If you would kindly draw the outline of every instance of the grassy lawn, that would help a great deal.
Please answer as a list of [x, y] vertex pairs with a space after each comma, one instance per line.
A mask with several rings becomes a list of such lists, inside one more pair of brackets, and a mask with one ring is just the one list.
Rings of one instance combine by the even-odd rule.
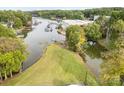
[[83, 83], [85, 80], [86, 71], [88, 72], [87, 77], [87, 84], [90, 85], [98, 85], [93, 75], [89, 72], [85, 66], [85, 65], [82, 60], [81, 57], [74, 53], [68, 50], [64, 49], [57, 45], [53, 44], [49, 46], [48, 47], [46, 52], [40, 60], [25, 71], [19, 75], [3, 83], [5, 84], [2, 85], [60, 85], [77, 84], [83, 84]]

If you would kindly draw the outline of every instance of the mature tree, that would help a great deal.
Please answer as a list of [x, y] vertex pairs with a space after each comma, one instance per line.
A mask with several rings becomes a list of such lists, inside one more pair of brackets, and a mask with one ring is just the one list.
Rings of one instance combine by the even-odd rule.
[[89, 24], [85, 29], [86, 37], [87, 35], [88, 39], [95, 41], [97, 41], [98, 38], [99, 40], [102, 36], [102, 34], [100, 30], [100, 25], [95, 23], [91, 24]]
[[69, 48], [74, 51], [80, 51], [80, 48], [83, 43], [84, 43], [85, 39], [85, 34], [83, 28], [79, 27], [81, 26], [76, 25], [72, 25], [68, 27], [66, 31], [66, 38]]
[[108, 22], [108, 18], [107, 17], [103, 15], [104, 16], [101, 16], [97, 19], [95, 20], [97, 24], [104, 25], [105, 25], [106, 22]]
[[[117, 37], [117, 38], [110, 42], [110, 44], [112, 44], [111, 46], [113, 47], [109, 49], [111, 50], [108, 50], [108, 52], [102, 53], [102, 58], [103, 56], [104, 62], [102, 64], [101, 77], [102, 83], [108, 85], [122, 85], [124, 80], [124, 36], [122, 35], [120, 36]], [[121, 31], [120, 29], [119, 33]]]
[[17, 18], [18, 18], [22, 21], [22, 25], [25, 26], [27, 26], [28, 21], [31, 21], [32, 19], [32, 18], [31, 14], [27, 12], [17, 11], [8, 10], [6, 11], [5, 9], [4, 11], [0, 11], [0, 22], [8, 23], [9, 21], [9, 23], [12, 22], [12, 23], [15, 22], [15, 19], [18, 20]]
[[[13, 73], [13, 72], [17, 72], [21, 71], [22, 66], [22, 62], [26, 59], [27, 53], [25, 49], [25, 47], [23, 43], [20, 39], [16, 38], [16, 36], [13, 30], [12, 29], [7, 27], [2, 24], [0, 24], [0, 78], [1, 80], [6, 79], [7, 79], [8, 76], [12, 77]], [[0, 11], [0, 21], [5, 24], [11, 23], [11, 22], [13, 23], [14, 21], [14, 28], [19, 28], [23, 26], [26, 26], [28, 21], [30, 20], [31, 22], [31, 16], [28, 14], [24, 12], [18, 11]]]
[[124, 75], [124, 56], [123, 58], [124, 54], [124, 49], [122, 48], [118, 50], [112, 50], [107, 52], [103, 54], [102, 54], [104, 61], [104, 63], [102, 63], [101, 78], [101, 80], [102, 84], [109, 85], [120, 85], [121, 82], [120, 81], [121, 78], [119, 77], [122, 75]]
[[116, 31], [116, 32], [120, 33], [124, 32], [124, 21], [122, 20], [118, 20], [111, 25], [111, 29], [112, 31]]
[[22, 64], [26, 58], [26, 54], [21, 52], [20, 50], [17, 50], [13, 52], [14, 63], [15, 63], [13, 68], [12, 69], [13, 72], [19, 72], [17, 71], [21, 72], [22, 70]]
[[13, 65], [11, 65], [15, 62], [12, 61], [12, 56], [13, 58], [12, 52], [8, 53], [10, 52], [3, 54], [0, 56], [1, 60], [0, 59], [1, 69], [2, 67], [1, 72], [3, 74], [5, 79], [7, 79], [7, 75], [9, 74], [9, 70], [11, 75], [9, 76], [12, 76], [12, 70], [9, 69], [13, 68]]
[[13, 27], [16, 28], [20, 28], [24, 25], [23, 24], [20, 18], [15, 18]]
[[1, 36], [6, 37], [15, 37], [15, 34], [13, 30], [4, 26], [1, 24], [0, 25], [0, 37], [3, 37]]
[[20, 40], [15, 38], [14, 40], [14, 38], [10, 38], [0, 37], [0, 53], [6, 53], [10, 51], [12, 51], [19, 50], [23, 52], [25, 49], [23, 42]]
[[[116, 42], [119, 39], [123, 38], [123, 33], [124, 33], [124, 21], [123, 20], [117, 20], [117, 21], [111, 24], [111, 28], [110, 28], [110, 42], [109, 42], [109, 48], [113, 49], [116, 48], [116, 46], [118, 42]], [[115, 42], [116, 42], [116, 43]]]
[[23, 26], [26, 26], [28, 21], [31, 21], [31, 15], [25, 12], [20, 11], [16, 11], [15, 13], [14, 11], [15, 16], [21, 19]]
[[12, 72], [18, 72], [20, 70], [21, 72], [21, 66], [22, 62], [26, 59], [27, 52], [26, 54], [25, 48], [22, 42], [22, 41], [19, 40], [15, 38], [16, 39], [12, 38], [8, 38], [2, 37], [0, 39], [1, 44], [0, 45], [0, 70], [1, 68], [0, 73], [2, 78], [3, 76], [6, 80], [7, 78], [7, 77], [9, 74], [12, 78]]
[[99, 18], [95, 20], [97, 24], [101, 25], [100, 26], [100, 29], [102, 33], [102, 36], [105, 37], [106, 37], [107, 30], [108, 32], [109, 30], [109, 20], [110, 18], [105, 17], [107, 16], [100, 16]]
[[117, 22], [115, 21], [122, 19], [120, 20], [124, 20], [124, 15], [123, 17], [124, 13], [124, 9], [123, 11], [119, 10], [121, 11], [113, 11], [111, 15], [110, 21], [111, 25], [113, 22]]
[[2, 77], [3, 75], [6, 80], [8, 75], [12, 77], [12, 72], [17, 72], [21, 71], [21, 67], [23, 67], [21, 65], [23, 61], [24, 61], [26, 57], [25, 56], [21, 51], [17, 50], [16, 51], [4, 53], [5, 54], [0, 55], [0, 64], [1, 72], [0, 70], [1, 76]]

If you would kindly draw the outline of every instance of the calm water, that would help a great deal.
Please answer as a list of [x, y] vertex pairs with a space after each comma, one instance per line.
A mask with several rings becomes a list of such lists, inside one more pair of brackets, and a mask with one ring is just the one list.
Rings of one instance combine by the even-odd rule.
[[[37, 19], [37, 22], [39, 22], [41, 23], [35, 26], [33, 26], [33, 30], [28, 33], [24, 40], [25, 44], [26, 42], [28, 53], [29, 51], [29, 55], [27, 59], [24, 63], [23, 66], [23, 70], [24, 70], [36, 62], [37, 62], [38, 59], [42, 56], [43, 52], [48, 45], [52, 43], [54, 43], [54, 41], [64, 42], [65, 41], [65, 37], [64, 36], [57, 33], [56, 28], [56, 24], [51, 24], [50, 27], [54, 30], [51, 32], [46, 32], [45, 30], [48, 24], [51, 23], [55, 23], [55, 21], [53, 21], [46, 19], [39, 18], [33, 17], [35, 18], [32, 18], [34, 23]], [[104, 51], [102, 47], [100, 46], [92, 46], [88, 48], [85, 55], [86, 63], [86, 65], [98, 79], [100, 72], [100, 66], [103, 61], [100, 56], [100, 54], [103, 50]]]
[[105, 51], [106, 51], [106, 49], [98, 44], [91, 46], [88, 47], [90, 48], [87, 48], [85, 56], [86, 64], [86, 65], [90, 70], [96, 77], [98, 80], [99, 78], [99, 77], [101, 69], [101, 64], [103, 63], [103, 59], [101, 57], [101, 53]]
[[57, 33], [56, 28], [55, 30], [56, 26], [55, 24], [51, 24], [50, 27], [54, 30], [51, 32], [46, 32], [45, 29], [49, 23], [54, 22], [56, 21], [53, 21], [45, 19], [39, 18], [33, 18], [35, 17], [32, 18], [33, 24], [37, 19], [37, 22], [41, 22], [37, 25], [35, 26], [33, 26], [33, 30], [29, 32], [24, 40], [25, 44], [26, 42], [28, 53], [29, 51], [29, 55], [27, 59], [23, 64], [23, 70], [24, 70], [33, 64], [42, 56], [43, 52], [47, 46], [55, 41], [63, 42], [65, 39], [65, 37]]
[[99, 79], [100, 71], [101, 71], [101, 67], [100, 66], [103, 61], [101, 58], [93, 58], [86, 54], [85, 57], [86, 61], [86, 65], [90, 70], [96, 77], [98, 79]]

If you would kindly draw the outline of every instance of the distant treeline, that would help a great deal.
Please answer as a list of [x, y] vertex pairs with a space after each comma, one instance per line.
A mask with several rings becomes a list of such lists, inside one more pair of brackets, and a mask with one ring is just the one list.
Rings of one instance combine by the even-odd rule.
[[47, 10], [35, 11], [34, 13], [38, 15], [39, 16], [44, 17], [42, 18], [47, 18], [52, 19], [53, 17], [53, 19], [57, 17], [60, 17], [64, 19], [81, 19], [93, 17], [95, 15], [103, 15], [110, 16], [114, 13], [117, 13], [124, 12], [124, 8], [117, 7], [113, 8], [115, 7], [111, 8], [95, 8], [91, 9], [79, 10]]
[[73, 10], [42, 10], [44, 11], [40, 11], [36, 12], [39, 14], [37, 15], [45, 18], [50, 18], [50, 19], [58, 17], [65, 19], [83, 19], [84, 17], [83, 13], [81, 12], [83, 11]]
[[124, 8], [115, 7], [117, 8], [112, 7], [114, 8], [99, 8], [87, 9], [83, 11], [85, 17], [91, 17], [93, 15], [104, 15], [109, 16], [114, 12], [122, 12], [123, 11], [124, 13]]

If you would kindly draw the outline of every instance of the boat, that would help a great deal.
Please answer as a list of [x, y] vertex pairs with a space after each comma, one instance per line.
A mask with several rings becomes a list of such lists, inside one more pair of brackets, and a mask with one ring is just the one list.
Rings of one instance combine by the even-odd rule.
[[51, 33], [53, 30], [51, 27], [50, 29]]
[[47, 28], [45, 28], [45, 32], [49, 32], [49, 29]]
[[39, 24], [35, 19], [35, 22], [32, 24], [35, 26]]
[[47, 28], [50, 28], [50, 24], [49, 25], [48, 23]]

